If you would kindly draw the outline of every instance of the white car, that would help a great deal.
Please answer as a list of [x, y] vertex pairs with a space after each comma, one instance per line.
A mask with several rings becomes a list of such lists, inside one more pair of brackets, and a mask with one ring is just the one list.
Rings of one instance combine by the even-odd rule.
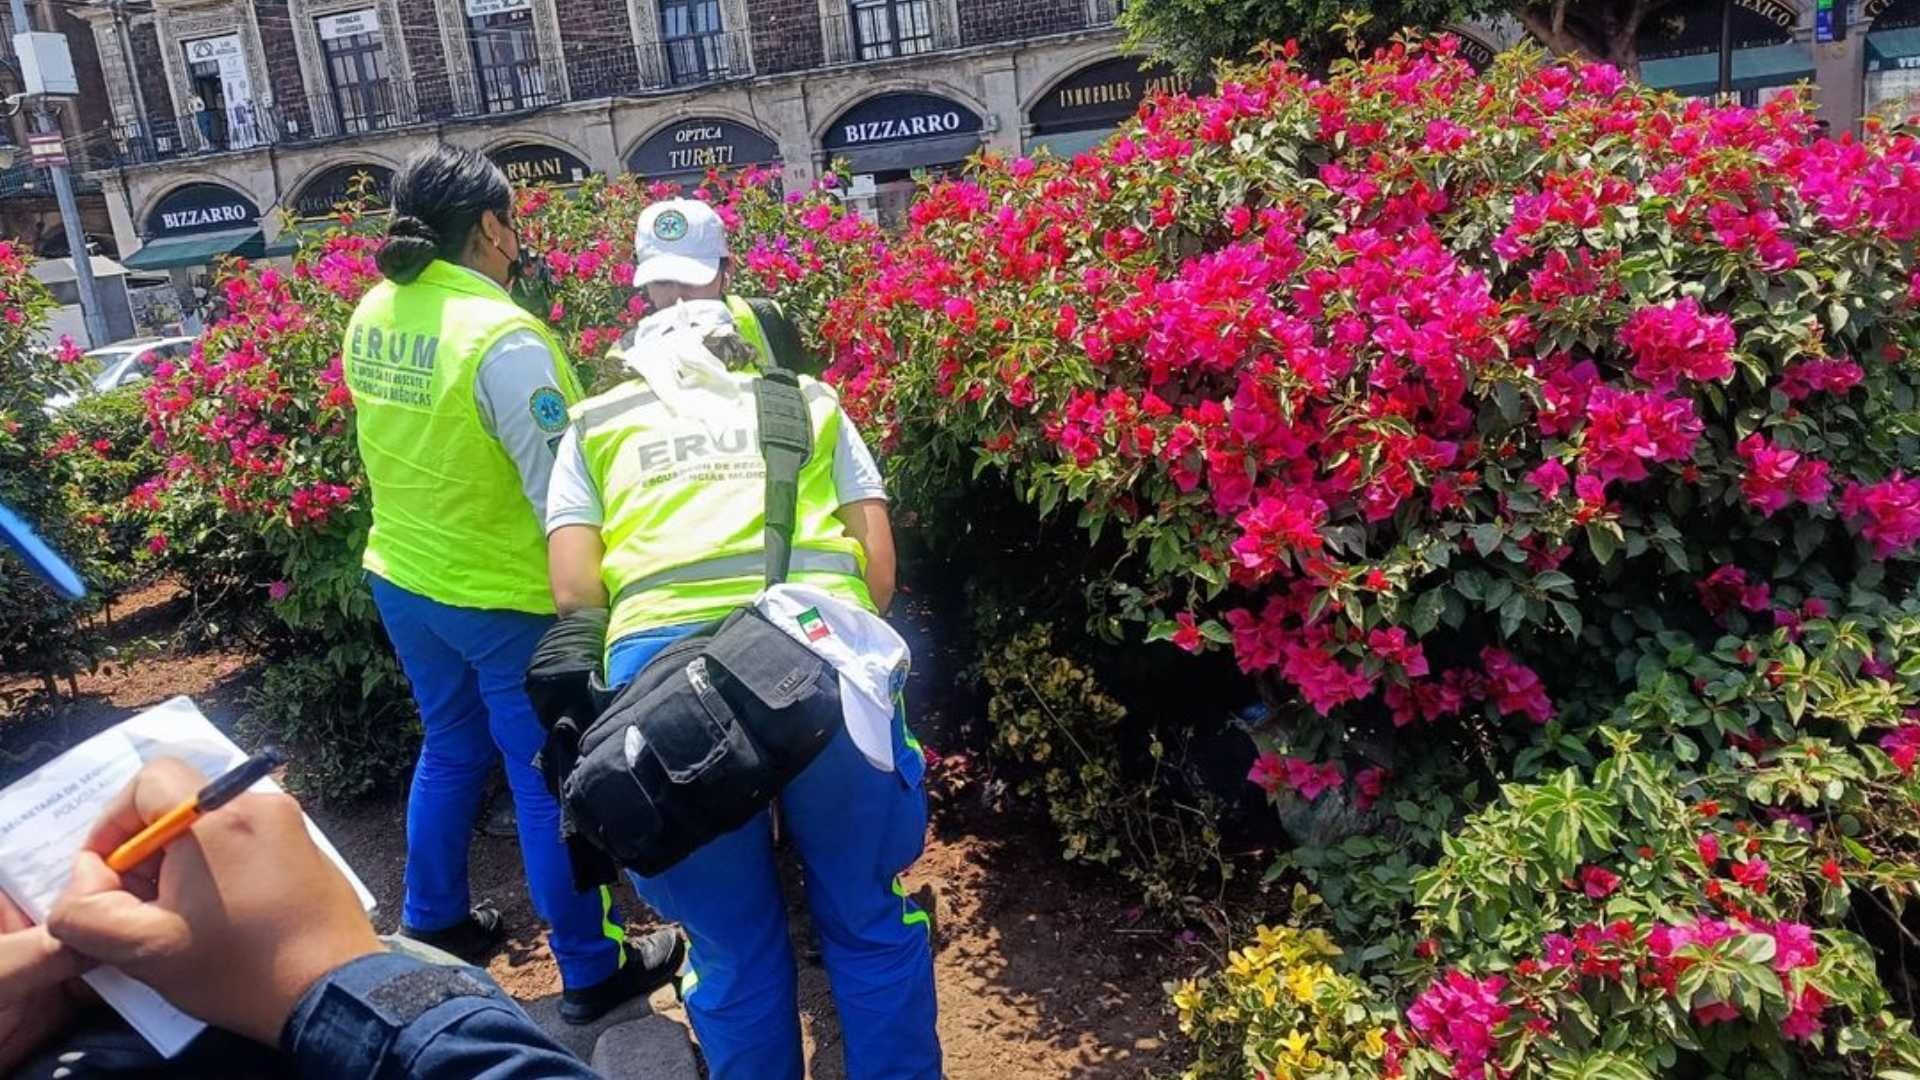
[[161, 360], [185, 356], [195, 338], [188, 336], [150, 337], [129, 339], [86, 352], [77, 366], [86, 379], [86, 385], [78, 390], [64, 392], [46, 399], [45, 408], [51, 414], [70, 406], [82, 397], [107, 392], [147, 378], [153, 366]]

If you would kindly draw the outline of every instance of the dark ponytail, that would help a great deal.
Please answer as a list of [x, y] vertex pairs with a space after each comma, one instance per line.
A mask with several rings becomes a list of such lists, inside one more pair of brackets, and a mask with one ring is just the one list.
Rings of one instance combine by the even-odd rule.
[[478, 152], [438, 143], [412, 154], [395, 176], [392, 187], [393, 216], [388, 228], [387, 239], [376, 260], [385, 277], [402, 284], [412, 281], [435, 258], [458, 262], [483, 212], [491, 210], [504, 220], [510, 213], [512, 190], [502, 170]]

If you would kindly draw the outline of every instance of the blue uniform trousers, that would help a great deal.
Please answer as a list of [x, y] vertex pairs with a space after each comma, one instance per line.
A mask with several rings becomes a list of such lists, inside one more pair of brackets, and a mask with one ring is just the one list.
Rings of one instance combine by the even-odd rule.
[[423, 721], [424, 740], [409, 794], [403, 923], [412, 930], [429, 931], [447, 928], [466, 918], [469, 907], [468, 851], [485, 784], [494, 762], [503, 757], [515, 808], [522, 857], [533, 906], [550, 928], [549, 943], [567, 988], [586, 988], [611, 976], [623, 962], [623, 924], [606, 889], [575, 892], [559, 829], [559, 807], [532, 764], [545, 738], [523, 686], [528, 661], [552, 617], [510, 611], [463, 608], [437, 602], [370, 575], [376, 605], [410, 684]]
[[[779, 796], [783, 823], [805, 868], [805, 891], [841, 1023], [849, 1080], [939, 1080], [941, 1069], [928, 917], [906, 897], [897, 875], [919, 857], [927, 824], [922, 758], [901, 714], [895, 733], [895, 772], [882, 772], [867, 761], [844, 730]], [[692, 943], [683, 989], [689, 1014], [714, 1080], [801, 1080], [804, 1074], [794, 959], [773, 851], [770, 817], [765, 811], [743, 827], [716, 839], [654, 878], [632, 875], [636, 890], [664, 917], [681, 923]], [[607, 683], [621, 687], [666, 645], [696, 628], [685, 626], [627, 636], [613, 645], [608, 661]]]

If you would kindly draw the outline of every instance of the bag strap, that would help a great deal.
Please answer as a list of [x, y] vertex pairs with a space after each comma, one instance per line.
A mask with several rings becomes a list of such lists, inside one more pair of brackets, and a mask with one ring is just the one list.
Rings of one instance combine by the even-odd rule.
[[785, 582], [790, 565], [793, 534], [797, 517], [797, 490], [799, 473], [812, 452], [812, 422], [797, 376], [790, 370], [771, 370], [753, 381], [759, 426], [759, 448], [766, 464], [765, 511], [765, 583], [769, 586]]
[[808, 358], [796, 327], [786, 316], [776, 301], [763, 297], [746, 297], [744, 302], [753, 313], [769, 349], [773, 367], [791, 372], [806, 372]]

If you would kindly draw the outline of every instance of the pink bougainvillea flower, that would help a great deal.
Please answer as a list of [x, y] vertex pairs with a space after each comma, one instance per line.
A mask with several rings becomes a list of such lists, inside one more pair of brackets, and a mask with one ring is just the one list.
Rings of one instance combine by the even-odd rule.
[[1810, 985], [1802, 988], [1797, 996], [1792, 997], [1792, 1006], [1787, 1016], [1780, 1024], [1780, 1033], [1790, 1041], [1811, 1041], [1820, 1035], [1823, 1030], [1822, 1016], [1828, 1004], [1828, 999], [1820, 990]]
[[270, 583], [268, 587], [269, 600], [276, 603], [284, 601], [291, 592], [291, 584], [282, 580]]
[[1696, 841], [1696, 851], [1702, 861], [1710, 871], [1716, 866], [1721, 856], [1721, 847], [1717, 836], [1711, 833], [1703, 833]]
[[1648, 464], [1688, 460], [1704, 429], [1690, 398], [1669, 398], [1657, 392], [1629, 392], [1602, 385], [1594, 387], [1588, 397], [1585, 457], [1588, 468], [1603, 481], [1646, 479]]
[[1671, 390], [1683, 381], [1721, 382], [1733, 375], [1732, 351], [1736, 343], [1730, 317], [1706, 314], [1695, 299], [1687, 297], [1635, 310], [1620, 333], [1620, 340], [1635, 360], [1633, 375], [1659, 391]]
[[1765, 859], [1753, 858], [1745, 861], [1735, 863], [1731, 871], [1731, 875], [1735, 881], [1758, 894], [1764, 894], [1767, 889], [1770, 871], [1770, 865]]
[[1913, 775], [1916, 759], [1920, 759], [1920, 722], [1909, 720], [1903, 722], [1891, 732], [1880, 739], [1878, 744], [1904, 775]]
[[1371, 808], [1378, 800], [1383, 793], [1385, 783], [1390, 774], [1388, 770], [1375, 766], [1363, 769], [1356, 773], [1353, 779], [1355, 794], [1354, 803], [1357, 809], [1365, 811]]
[[1181, 612], [1176, 615], [1177, 628], [1171, 637], [1174, 644], [1190, 653], [1197, 653], [1203, 647], [1204, 639], [1196, 623], [1195, 616], [1190, 612]]
[[1537, 488], [1548, 499], [1556, 499], [1565, 485], [1569, 482], [1569, 473], [1563, 464], [1557, 460], [1548, 460], [1535, 468], [1527, 474], [1527, 480]]
[[1407, 1022], [1418, 1042], [1434, 1050], [1451, 1063], [1456, 1077], [1479, 1077], [1497, 1049], [1496, 1029], [1512, 1015], [1512, 1009], [1500, 999], [1507, 984], [1505, 977], [1496, 975], [1478, 979], [1453, 969], [1428, 986], [1406, 1010]]
[[1725, 1002], [1714, 1001], [1696, 1005], [1691, 1012], [1695, 1021], [1706, 1026], [1738, 1020], [1741, 1014], [1733, 1005]]
[[1795, 922], [1774, 922], [1761, 928], [1773, 938], [1776, 947], [1772, 965], [1775, 971], [1783, 974], [1798, 968], [1811, 966], [1818, 962], [1819, 951], [1809, 926]]
[[1748, 502], [1769, 516], [1797, 501], [1810, 505], [1825, 503], [1830, 491], [1827, 462], [1805, 457], [1800, 453], [1780, 446], [1756, 433], [1741, 441], [1736, 451], [1740, 459], [1748, 464], [1748, 470], [1741, 480], [1741, 490]]
[[1502, 715], [1523, 715], [1539, 724], [1546, 724], [1554, 714], [1553, 706], [1538, 675], [1503, 649], [1488, 647], [1482, 650], [1481, 657], [1486, 676], [1489, 698]]
[[1856, 524], [1862, 536], [1872, 544], [1877, 555], [1884, 558], [1903, 552], [1920, 540], [1920, 479], [1909, 479], [1897, 471], [1887, 479], [1874, 484], [1852, 483], [1843, 491], [1840, 502], [1841, 514]]
[[1599, 866], [1589, 865], [1582, 869], [1580, 875], [1580, 886], [1587, 897], [1594, 899], [1604, 899], [1617, 890], [1621, 881], [1619, 875]]
[[1771, 602], [1771, 591], [1768, 585], [1733, 564], [1723, 564], [1694, 585], [1703, 607], [1709, 615], [1717, 618], [1737, 608], [1758, 612], [1767, 610]]

